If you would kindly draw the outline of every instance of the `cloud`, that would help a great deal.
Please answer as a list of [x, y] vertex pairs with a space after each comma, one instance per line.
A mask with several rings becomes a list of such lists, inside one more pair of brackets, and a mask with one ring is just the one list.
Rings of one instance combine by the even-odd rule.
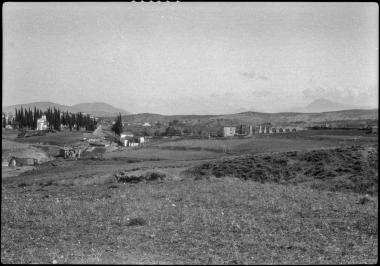
[[329, 87], [317, 87], [313, 88], [309, 88], [302, 91], [303, 95], [307, 98], [327, 98], [334, 99], [332, 98], [343, 99], [351, 99], [356, 96], [355, 95], [355, 91], [349, 88], [343, 89], [345, 88]]
[[263, 97], [267, 96], [271, 94], [271, 91], [267, 90], [256, 90], [258, 91], [253, 91], [252, 94], [257, 97]]
[[264, 75], [260, 75], [259, 78], [260, 79], [266, 81], [270, 79], [265, 75], [263, 74]]
[[252, 72], [241, 72], [240, 74], [245, 77], [251, 79], [255, 78], [256, 74], [253, 70]]
[[252, 72], [240, 72], [240, 75], [249, 79], [255, 79], [255, 78], [265, 81], [266, 81], [270, 79], [264, 74], [257, 73], [254, 71], [250, 71]]

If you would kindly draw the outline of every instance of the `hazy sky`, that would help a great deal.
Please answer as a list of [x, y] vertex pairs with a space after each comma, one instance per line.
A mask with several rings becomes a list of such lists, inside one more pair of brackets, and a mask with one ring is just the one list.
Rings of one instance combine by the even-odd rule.
[[49, 101], [70, 105], [82, 102], [105, 102], [132, 112], [148, 112], [166, 114], [193, 114], [232, 113], [237, 111], [252, 110], [272, 112], [282, 111], [295, 106], [305, 106], [318, 97], [353, 105], [378, 106], [378, 68], [379, 8], [376, 3], [212, 3], [100, 3], [15, 3], [4, 3], [3, 10], [3, 105], [8, 105], [38, 101]]

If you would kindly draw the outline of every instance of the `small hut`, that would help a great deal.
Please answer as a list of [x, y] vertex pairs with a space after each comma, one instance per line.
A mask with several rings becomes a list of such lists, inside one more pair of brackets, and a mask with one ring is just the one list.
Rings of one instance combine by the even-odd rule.
[[38, 163], [37, 159], [31, 158], [20, 158], [12, 156], [10, 160], [8, 165], [9, 167], [22, 166], [32, 166]]

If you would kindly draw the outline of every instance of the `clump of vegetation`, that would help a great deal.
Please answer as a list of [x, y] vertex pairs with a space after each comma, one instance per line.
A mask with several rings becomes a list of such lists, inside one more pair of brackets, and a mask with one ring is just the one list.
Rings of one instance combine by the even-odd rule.
[[136, 183], [144, 181], [148, 181], [163, 180], [167, 177], [166, 176], [165, 174], [160, 172], [148, 172], [144, 173], [140, 172], [138, 173], [134, 173], [130, 171], [120, 171], [114, 174], [118, 183]]
[[145, 221], [146, 220], [140, 217], [136, 217], [138, 218], [134, 218], [130, 219], [127, 225], [128, 226], [142, 226], [147, 224], [147, 222]]
[[305, 152], [295, 152], [277, 153], [262, 155], [258, 155], [250, 154], [207, 163], [201, 165], [190, 169], [187, 172], [193, 175], [198, 179], [208, 176], [213, 176], [217, 177], [230, 176], [262, 182], [287, 183], [292, 183], [309, 182], [314, 189], [319, 189], [335, 191], [352, 191], [360, 193], [377, 194], [378, 188], [378, 169], [377, 165], [378, 155], [376, 147], [368, 148], [352, 147], [324, 150], [317, 150]]
[[157, 180], [162, 180], [167, 176], [163, 173], [157, 172], [147, 172], [145, 175], [145, 180], [152, 180], [150, 181]]

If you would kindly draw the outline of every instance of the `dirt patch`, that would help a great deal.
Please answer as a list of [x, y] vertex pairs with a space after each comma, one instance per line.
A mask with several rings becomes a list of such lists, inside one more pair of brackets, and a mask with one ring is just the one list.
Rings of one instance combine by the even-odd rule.
[[107, 151], [106, 147], [88, 147], [81, 155], [82, 158], [103, 158], [103, 156], [106, 152]]
[[35, 159], [39, 165], [40, 164], [49, 161], [53, 159], [47, 152], [39, 148], [31, 146], [32, 145], [18, 143], [13, 141], [6, 140], [2, 140], [2, 160], [5, 161], [9, 162], [9, 161], [12, 157], [13, 156], [19, 158], [28, 158]]

